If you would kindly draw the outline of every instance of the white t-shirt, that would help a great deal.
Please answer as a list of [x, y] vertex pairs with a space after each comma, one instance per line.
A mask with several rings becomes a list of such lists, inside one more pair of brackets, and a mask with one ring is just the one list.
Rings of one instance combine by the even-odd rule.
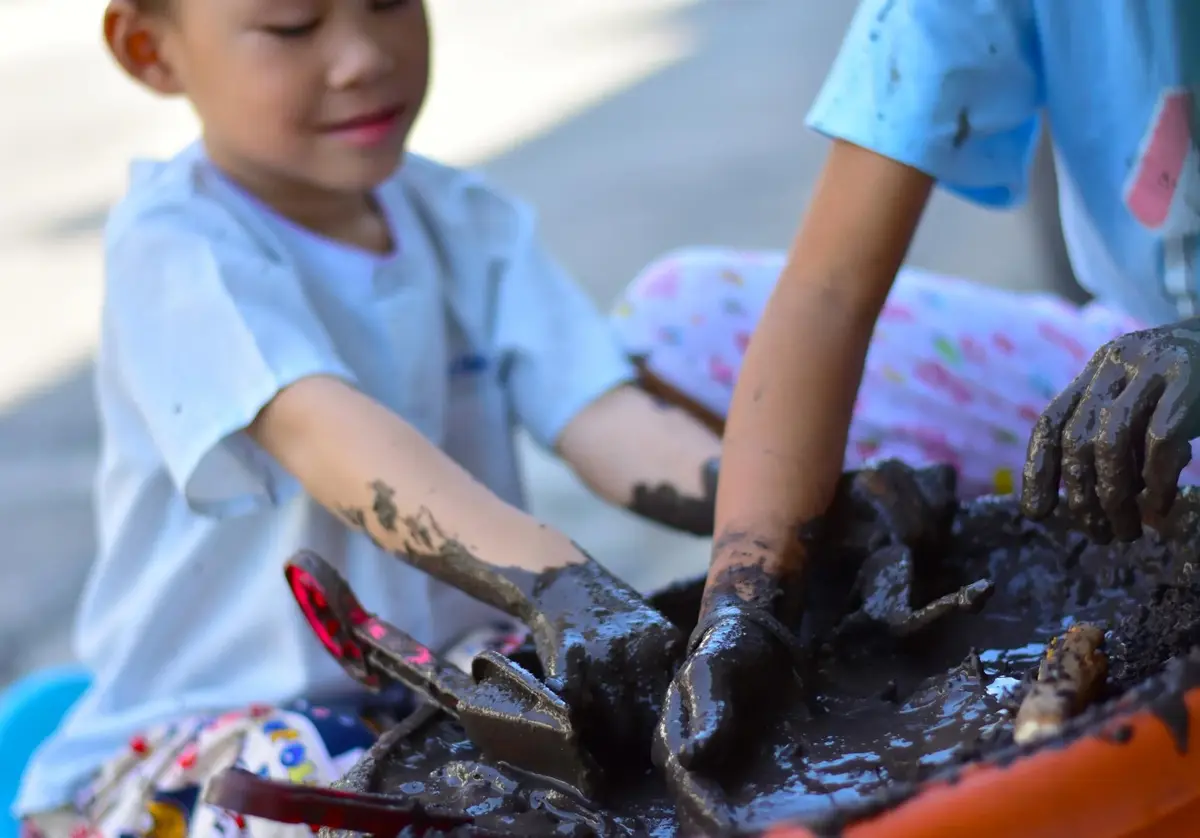
[[91, 773], [141, 729], [185, 715], [300, 697], [333, 698], [358, 690], [307, 628], [284, 580], [281, 565], [300, 548], [311, 548], [339, 567], [368, 608], [435, 647], [494, 614], [379, 550], [313, 501], [243, 430], [281, 388], [303, 377], [324, 373], [347, 380], [400, 415], [505, 500], [524, 504], [513, 435], [519, 423], [548, 447], [580, 409], [633, 375], [607, 324], [583, 293], [540, 247], [532, 211], [489, 188], [480, 177], [413, 156], [377, 191], [399, 248], [384, 258], [316, 237], [261, 206], [218, 173], [196, 144], [171, 161], [135, 163], [129, 193], [111, 213], [106, 233], [106, 293], [96, 383], [104, 440], [97, 490], [99, 549], [78, 613], [74, 649], [94, 676], [94, 685], [36, 756], [25, 776], [17, 808], [28, 813], [62, 805]]

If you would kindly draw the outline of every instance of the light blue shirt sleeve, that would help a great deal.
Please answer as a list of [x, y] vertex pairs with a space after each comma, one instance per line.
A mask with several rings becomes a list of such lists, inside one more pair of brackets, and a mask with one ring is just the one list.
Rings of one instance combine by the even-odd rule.
[[552, 449], [571, 420], [584, 408], [615, 387], [635, 379], [635, 370], [624, 354], [608, 322], [579, 286], [545, 249], [534, 233], [533, 212], [518, 204], [523, 232], [518, 239], [499, 291], [497, 319], [498, 342], [510, 357], [507, 384], [517, 418], [540, 445]]
[[134, 406], [178, 490], [197, 513], [219, 516], [240, 514], [277, 500], [285, 477], [272, 460], [242, 432], [283, 387], [307, 376], [327, 375], [354, 380], [336, 353], [293, 271], [261, 250], [219, 203], [200, 195], [183, 201], [151, 207], [110, 231], [106, 251], [105, 336], [120, 394]]
[[949, 190], [983, 205], [1002, 207], [1018, 203], [1025, 196], [1028, 172], [1039, 131], [1039, 111], [1043, 103], [1038, 34], [1031, 0], [862, 0], [830, 73], [808, 116], [809, 127], [926, 172]]

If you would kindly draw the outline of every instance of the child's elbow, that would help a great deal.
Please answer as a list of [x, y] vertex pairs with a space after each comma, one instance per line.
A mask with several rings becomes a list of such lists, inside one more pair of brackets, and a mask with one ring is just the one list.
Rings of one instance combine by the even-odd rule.
[[611, 450], [614, 435], [632, 427], [639, 413], [638, 397], [640, 392], [631, 385], [622, 385], [600, 396], [578, 412], [564, 428], [556, 443], [556, 453], [569, 464], [589, 461]]

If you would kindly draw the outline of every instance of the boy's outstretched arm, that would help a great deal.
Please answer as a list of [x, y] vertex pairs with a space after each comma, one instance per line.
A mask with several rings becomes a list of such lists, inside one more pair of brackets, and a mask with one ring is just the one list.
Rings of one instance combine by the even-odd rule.
[[716, 434], [681, 408], [662, 403], [641, 389], [626, 385], [609, 392], [581, 411], [564, 429], [557, 446], [559, 453], [589, 487], [605, 499], [661, 524], [698, 535], [712, 535], [720, 441]]
[[712, 558], [698, 625], [692, 635], [688, 657], [668, 692], [655, 743], [655, 757], [674, 786], [687, 786], [689, 772], [705, 773], [721, 763], [738, 734], [761, 707], [762, 696], [782, 694], [800, 652], [789, 624], [794, 624], [807, 543], [832, 500], [842, 469], [849, 424], [873, 328], [929, 198], [933, 179], [917, 170], [846, 142], [835, 142], [788, 260], [745, 355], [725, 431]]
[[566, 537], [500, 499], [397, 415], [335, 376], [305, 377], [279, 391], [251, 424], [249, 434], [306, 488], [311, 496], [400, 559], [457, 588], [520, 619], [530, 627], [546, 672], [573, 708], [590, 708], [584, 732], [597, 756], [643, 745], [658, 713], [658, 702], [683, 650], [678, 630], [627, 585], [609, 574]]
[[463, 589], [475, 597], [518, 617], [536, 573], [584, 562], [588, 557], [564, 535], [542, 524], [523, 511], [504, 502], [396, 414], [338, 378], [314, 375], [300, 380], [280, 391], [258, 416], [249, 429], [251, 436], [305, 487], [306, 492], [353, 528], [367, 533], [381, 548], [401, 556], [426, 573]]
[[842, 470], [850, 420], [874, 326], [914, 235], [933, 186], [933, 178], [915, 169], [850, 143], [835, 141], [784, 269], [747, 350], [727, 420], [709, 594], [719, 594], [720, 580], [732, 566], [758, 565], [772, 578], [798, 571], [804, 557], [803, 533], [827, 510]]

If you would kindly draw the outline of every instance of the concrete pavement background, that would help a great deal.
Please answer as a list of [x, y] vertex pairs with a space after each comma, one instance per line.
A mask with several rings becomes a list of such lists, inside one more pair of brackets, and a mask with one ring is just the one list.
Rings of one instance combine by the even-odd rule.
[[[812, 185], [826, 142], [803, 128], [803, 119], [853, 10], [852, 2], [802, 3], [780, 0], [431, 0], [437, 43], [434, 91], [415, 138], [416, 149], [456, 164], [483, 166], [502, 184], [533, 201], [542, 210], [547, 238], [604, 306], [640, 266], [668, 248], [697, 243], [785, 247]], [[169, 153], [192, 137], [195, 125], [184, 103], [157, 101], [125, 81], [109, 63], [98, 40], [100, 0], [8, 0], [0, 5], [0, 354], [0, 573], [0, 681], [68, 655], [65, 628], [94, 546], [89, 495], [98, 442], [88, 376], [101, 294], [99, 236], [107, 209], [119, 196], [130, 156]], [[913, 263], [1013, 287], [1031, 288], [1053, 282], [1063, 263], [1049, 204], [995, 216], [940, 196], [931, 208], [912, 253]], [[704, 566], [707, 543], [666, 533], [597, 503], [557, 464], [530, 446], [526, 462], [536, 510], [644, 589]], [[1034, 199], [1052, 202], [1053, 189], [1038, 189]]]

